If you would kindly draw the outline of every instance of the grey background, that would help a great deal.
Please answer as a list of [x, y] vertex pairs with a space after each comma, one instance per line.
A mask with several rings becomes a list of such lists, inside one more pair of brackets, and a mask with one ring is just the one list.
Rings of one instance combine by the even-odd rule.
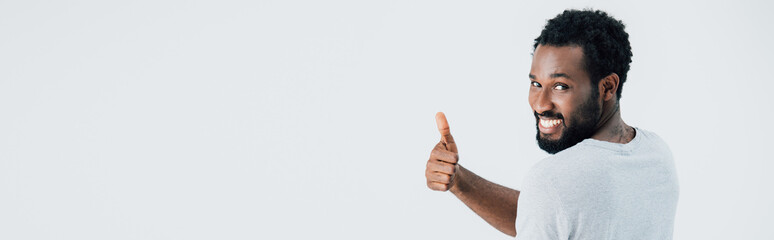
[[760, 239], [771, 235], [774, 194], [770, 148], [772, 107], [771, 58], [774, 54], [771, 3], [760, 1], [585, 1], [549, 2], [491, 1], [74, 1], [0, 1], [0, 239], [233, 239], [368, 238], [507, 239], [449, 194], [427, 190], [423, 172], [430, 150], [439, 138], [433, 117], [436, 111], [445, 111], [460, 149], [461, 164], [490, 180], [518, 189], [527, 170], [546, 155], [534, 143], [535, 125], [527, 100], [531, 45], [546, 21], [567, 8], [595, 7], [625, 21], [635, 55], [622, 98], [623, 117], [630, 124], [659, 133], [673, 148], [682, 188], [675, 228], [675, 239]]

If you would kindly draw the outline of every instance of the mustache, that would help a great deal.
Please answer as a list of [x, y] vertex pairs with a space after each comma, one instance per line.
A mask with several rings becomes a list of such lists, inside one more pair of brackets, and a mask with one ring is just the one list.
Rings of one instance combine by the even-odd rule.
[[533, 111], [534, 114], [537, 119], [539, 116], [548, 118], [552, 118], [563, 119], [563, 115], [561, 113], [549, 112], [548, 111], [540, 113]]

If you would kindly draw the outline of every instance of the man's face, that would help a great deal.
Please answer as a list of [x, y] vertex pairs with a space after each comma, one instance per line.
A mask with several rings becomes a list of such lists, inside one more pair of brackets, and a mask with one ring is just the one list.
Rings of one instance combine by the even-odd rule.
[[531, 83], [529, 94], [529, 101], [536, 118], [538, 132], [536, 137], [540, 148], [551, 154], [564, 150], [591, 136], [595, 133], [601, 113], [601, 102], [598, 88], [591, 85], [590, 78], [583, 66], [583, 52], [581, 47], [575, 46], [558, 47], [547, 45], [539, 45], [534, 52], [532, 65], [529, 76]]

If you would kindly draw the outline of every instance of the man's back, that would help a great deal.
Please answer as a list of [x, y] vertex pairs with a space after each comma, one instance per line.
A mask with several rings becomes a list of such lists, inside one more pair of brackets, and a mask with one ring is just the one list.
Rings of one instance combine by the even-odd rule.
[[523, 188], [519, 198], [516, 222], [517, 239], [671, 239], [679, 190], [675, 168], [671, 153], [666, 144], [656, 134], [637, 128], [635, 138], [627, 144], [620, 144], [587, 139], [574, 146], [541, 161], [533, 168], [525, 179]]

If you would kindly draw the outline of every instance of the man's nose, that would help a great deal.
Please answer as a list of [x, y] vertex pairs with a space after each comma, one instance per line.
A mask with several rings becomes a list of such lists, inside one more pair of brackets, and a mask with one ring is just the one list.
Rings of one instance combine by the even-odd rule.
[[537, 93], [537, 95], [533, 101], [532, 106], [533, 110], [539, 114], [541, 114], [545, 112], [553, 110], [554, 106], [551, 100], [550, 91], [542, 90]]

